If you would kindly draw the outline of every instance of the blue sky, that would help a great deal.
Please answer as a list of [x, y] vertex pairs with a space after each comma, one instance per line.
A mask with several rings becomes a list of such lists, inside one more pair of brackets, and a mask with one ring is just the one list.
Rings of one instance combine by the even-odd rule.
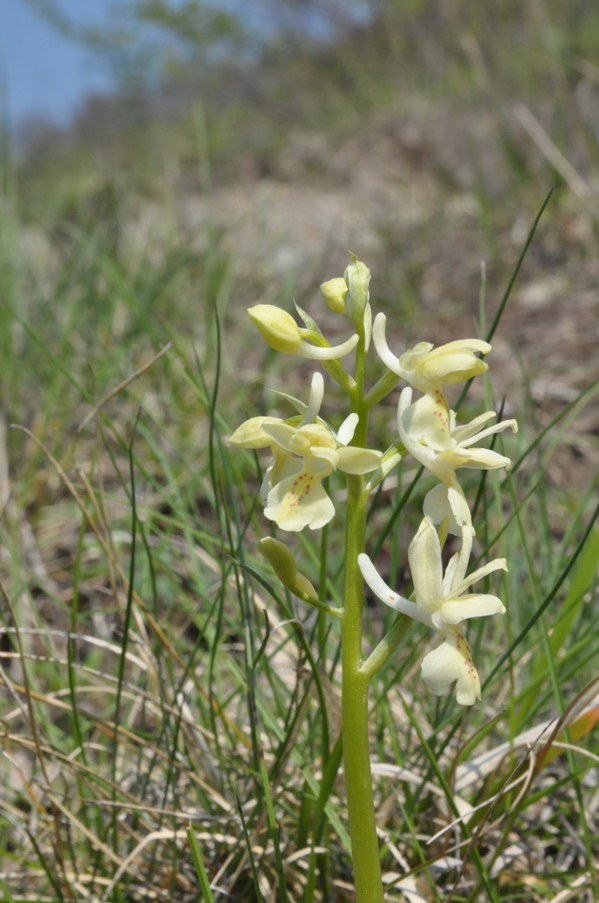
[[[51, 26], [33, 12], [26, 0], [0, 0], [0, 118], [8, 120], [12, 127], [29, 116], [40, 114], [61, 125], [69, 122], [87, 94], [95, 90], [108, 91], [113, 87], [109, 74], [91, 54], [74, 43], [65, 39]], [[114, 0], [56, 0], [68, 18], [82, 24], [93, 24], [108, 21], [110, 12], [114, 7]], [[205, 0], [210, 4], [243, 14], [244, 26], [262, 31], [269, 26], [258, 3], [250, 6], [253, 0]], [[362, 0], [347, 1], [355, 19], [362, 19], [369, 5]], [[305, 26], [315, 34], [322, 33], [322, 23], [307, 17]], [[171, 0], [175, 5], [179, 0]]]
[[[68, 122], [86, 94], [94, 90], [110, 90], [110, 79], [87, 52], [61, 37], [52, 27], [35, 15], [23, 0], [0, 0], [0, 110], [13, 126], [22, 118], [40, 113], [61, 124]], [[81, 21], [95, 22], [105, 17], [110, 6], [110, 0], [61, 0], [61, 6], [67, 13]]]
[[[87, 94], [95, 90], [109, 91], [113, 85], [107, 71], [103, 70], [92, 54], [81, 48], [74, 42], [64, 39], [55, 29], [34, 12], [25, 0], [0, 0], [0, 112], [13, 126], [28, 116], [40, 113], [59, 124], [67, 124]], [[88, 25], [106, 22], [115, 6], [114, 0], [54, 0], [69, 19]], [[208, 0], [212, 5], [234, 11], [244, 10], [244, 4], [253, 0]], [[251, 7], [253, 14], [245, 24], [260, 28], [259, 7]], [[175, 5], [179, 0], [170, 0]]]

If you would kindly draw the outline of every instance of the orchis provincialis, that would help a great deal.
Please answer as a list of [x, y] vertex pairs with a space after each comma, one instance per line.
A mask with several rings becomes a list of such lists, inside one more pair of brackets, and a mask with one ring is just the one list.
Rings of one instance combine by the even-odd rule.
[[362, 474], [375, 470], [380, 464], [382, 452], [349, 446], [358, 422], [358, 414], [350, 414], [336, 433], [322, 421], [316, 422], [324, 391], [324, 382], [321, 373], [315, 373], [312, 379], [310, 400], [303, 418], [297, 425], [274, 417], [256, 417], [244, 422], [228, 440], [234, 446], [257, 449], [271, 446], [273, 461], [266, 471], [261, 490], [266, 517], [276, 522], [282, 530], [298, 532], [307, 526], [313, 530], [324, 526], [333, 518], [335, 511], [334, 505], [322, 484], [323, 479], [337, 469], [350, 474]]
[[[492, 349], [486, 341], [467, 339], [436, 347], [423, 341], [397, 358], [388, 347], [383, 313], [372, 320], [369, 290], [370, 270], [354, 257], [342, 276], [323, 282], [320, 291], [330, 311], [350, 319], [356, 333], [342, 345], [332, 346], [312, 316], [295, 306], [305, 328], [301, 328], [289, 313], [269, 305], [258, 304], [248, 312], [269, 345], [281, 352], [320, 359], [325, 370], [345, 394], [351, 412], [336, 433], [319, 415], [325, 383], [319, 373], [313, 376], [308, 406], [291, 399], [300, 413], [291, 418], [255, 417], [242, 424], [229, 439], [232, 445], [255, 449], [270, 446], [273, 457], [261, 485], [266, 517], [288, 532], [323, 527], [334, 517], [335, 508], [322, 481], [336, 469], [346, 472], [344, 569], [341, 607], [327, 604], [326, 560], [321, 561], [318, 591], [296, 565], [294, 553], [276, 538], [265, 537], [259, 547], [284, 587], [306, 603], [319, 609], [319, 618], [330, 614], [339, 618], [341, 641], [342, 732], [345, 782], [357, 903], [384, 903], [376, 819], [370, 774], [368, 684], [398, 647], [404, 626], [396, 623], [366, 658], [363, 641], [363, 578], [382, 602], [430, 627], [441, 642], [422, 659], [421, 675], [435, 694], [444, 694], [455, 684], [458, 704], [471, 705], [480, 699], [480, 681], [463, 628], [468, 619], [504, 612], [503, 603], [494, 595], [468, 592], [475, 582], [507, 565], [499, 558], [467, 575], [474, 534], [470, 506], [456, 474], [459, 468], [491, 469], [510, 466], [508, 457], [475, 446], [484, 438], [509, 427], [516, 431], [515, 420], [489, 426], [491, 411], [460, 427], [443, 394], [444, 388], [488, 371], [481, 357]], [[408, 549], [415, 602], [392, 592], [364, 552], [370, 493], [408, 452], [441, 481], [425, 496], [422, 522]], [[394, 391], [401, 378], [424, 396], [412, 403], [412, 387], [401, 392], [398, 408], [398, 437], [384, 453], [366, 448], [370, 413], [377, 403]], [[387, 370], [368, 390], [366, 360], [371, 340]], [[441, 549], [449, 533], [460, 538], [459, 549], [443, 570]], [[324, 662], [328, 657], [326, 624], [319, 619], [320, 656]], [[354, 368], [349, 372], [339, 358], [355, 349]], [[327, 556], [327, 535], [321, 543], [321, 555]]]
[[457, 426], [455, 412], [450, 410], [440, 389], [426, 394], [412, 404], [412, 388], [406, 387], [400, 395], [397, 417], [399, 435], [407, 450], [424, 466], [446, 484], [456, 483], [455, 471], [462, 467], [473, 469], [496, 469], [510, 466], [510, 459], [492, 450], [472, 447], [488, 435], [500, 432], [508, 428], [517, 433], [517, 423], [513, 418], [484, 428], [485, 424], [497, 415], [491, 410], [475, 418], [471, 423]]
[[480, 681], [472, 657], [469, 645], [463, 634], [463, 622], [468, 619], [506, 612], [498, 597], [488, 594], [465, 593], [473, 584], [498, 569], [507, 570], [505, 559], [495, 559], [465, 577], [472, 544], [473, 528], [468, 524], [463, 527], [461, 548], [450, 560], [443, 575], [440, 541], [432, 521], [424, 516], [417, 533], [410, 545], [408, 555], [414, 587], [415, 602], [408, 600], [391, 590], [366, 554], [359, 555], [358, 562], [365, 581], [380, 600], [390, 607], [432, 628], [443, 637], [443, 643], [424, 657], [421, 668], [422, 677], [436, 695], [444, 695], [456, 682], [457, 702], [463, 705], [471, 705], [480, 699]]

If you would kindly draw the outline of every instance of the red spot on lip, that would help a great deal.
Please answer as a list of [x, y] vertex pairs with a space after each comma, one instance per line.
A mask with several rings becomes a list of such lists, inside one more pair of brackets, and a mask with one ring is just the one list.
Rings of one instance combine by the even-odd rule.
[[309, 495], [312, 488], [313, 476], [306, 474], [301, 474], [295, 478], [291, 489], [288, 494], [288, 498], [287, 502], [290, 507], [294, 507], [300, 504], [301, 500]]

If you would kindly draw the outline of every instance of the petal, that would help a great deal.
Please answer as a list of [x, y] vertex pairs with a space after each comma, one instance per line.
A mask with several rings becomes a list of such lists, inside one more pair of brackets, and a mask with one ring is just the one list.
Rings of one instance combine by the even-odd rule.
[[260, 491], [262, 505], [266, 507], [268, 494], [274, 486], [283, 480], [292, 476], [300, 474], [304, 468], [302, 460], [292, 456], [284, 450], [280, 449], [276, 446], [273, 446], [273, 460], [265, 472]]
[[432, 343], [426, 342], [419, 342], [412, 348], [403, 353], [399, 359], [400, 367], [413, 378], [416, 371], [420, 369], [427, 359], [429, 354], [434, 347]]
[[359, 415], [356, 413], [351, 413], [342, 423], [337, 433], [337, 441], [342, 445], [348, 445], [354, 435], [356, 427], [359, 421]]
[[[268, 495], [273, 486], [272, 476], [274, 467], [274, 462], [266, 469], [260, 489], [260, 494], [262, 505], [266, 508]], [[276, 479], [274, 483], [279, 482]], [[299, 462], [301, 466], [301, 462]]]
[[273, 305], [259, 304], [248, 309], [249, 315], [258, 328], [266, 342], [274, 349], [286, 353], [297, 353], [302, 342], [300, 329], [291, 314]]
[[426, 385], [428, 389], [442, 385], [452, 385], [488, 371], [488, 365], [484, 361], [472, 354], [464, 353], [454, 353], [446, 357], [435, 359], [432, 352], [426, 362], [422, 365], [420, 381], [422, 386]]
[[408, 387], [405, 387], [400, 394], [398, 404], [397, 419], [400, 432], [404, 429], [404, 421], [406, 420], [408, 412], [411, 406], [413, 394], [412, 388]]
[[420, 369], [422, 377], [434, 385], [451, 385], [487, 371], [489, 366], [476, 356], [476, 352], [486, 354], [491, 350], [491, 346], [486, 342], [476, 339], [466, 339], [447, 343], [431, 350]]
[[336, 277], [326, 281], [320, 285], [320, 290], [327, 305], [332, 311], [341, 314], [345, 314], [345, 297], [347, 293], [348, 287], [343, 277]]
[[440, 542], [436, 530], [429, 518], [425, 517], [421, 522], [419, 529], [409, 546], [408, 555], [417, 604], [426, 612], [431, 613], [438, 609], [443, 602], [442, 585], [442, 567]]
[[271, 438], [262, 427], [283, 423], [279, 418], [260, 416], [249, 419], [241, 424], [229, 438], [229, 443], [233, 446], [257, 449], [265, 447], [271, 444]]
[[367, 303], [364, 312], [364, 333], [365, 351], [368, 352], [370, 345], [371, 338], [372, 332], [372, 312], [371, 308], [370, 303]]
[[412, 433], [409, 428], [411, 419], [410, 413], [411, 409], [412, 389], [406, 386], [401, 392], [398, 404], [397, 421], [399, 435], [406, 449], [422, 464], [430, 469], [431, 465], [435, 462], [436, 454], [433, 450], [421, 444], [417, 435]]
[[273, 485], [290, 476], [301, 472], [303, 468], [303, 462], [286, 451], [276, 445], [272, 445], [273, 459], [272, 463], [268, 469], [267, 474], [270, 470], [270, 478]]
[[484, 340], [473, 338], [460, 339], [449, 342], [437, 347], [432, 351], [430, 356], [434, 358], [463, 353], [468, 353], [473, 354], [478, 353], [487, 354], [491, 351], [492, 347], [489, 343]]
[[456, 587], [461, 585], [468, 567], [473, 542], [474, 530], [471, 524], [466, 524], [461, 529], [461, 534], [462, 540], [459, 551], [451, 557], [446, 567], [443, 582], [443, 596], [445, 599], [455, 597], [461, 594], [457, 591]]
[[404, 372], [400, 366], [399, 360], [391, 351], [388, 346], [386, 338], [386, 316], [382, 313], [378, 313], [372, 326], [372, 339], [377, 353], [384, 365], [390, 370], [398, 375], [403, 376]]
[[464, 636], [456, 631], [452, 631], [447, 634], [444, 643], [425, 656], [421, 668], [421, 673], [424, 680], [433, 692], [438, 695], [443, 695], [449, 692], [452, 684], [457, 681], [456, 690], [457, 702], [462, 705], [471, 705], [481, 698], [479, 675], [472, 659], [470, 648]]
[[442, 621], [446, 624], [455, 625], [464, 620], [476, 617], [482, 617], [505, 612], [505, 607], [498, 597], [488, 594], [470, 594], [454, 599], [450, 599], [443, 603], [439, 613]]
[[509, 419], [482, 430], [469, 438], [465, 438], [459, 443], [461, 447], [465, 448], [478, 443], [479, 441], [488, 436], [503, 431], [510, 427], [513, 433], [517, 433], [518, 429], [518, 425], [516, 419]]
[[304, 471], [283, 480], [275, 485], [268, 494], [265, 510], [266, 517], [276, 522], [281, 529], [289, 531], [299, 532], [306, 526], [316, 530], [325, 525], [333, 518], [335, 511], [333, 503], [327, 494], [322, 484], [320, 475]]
[[460, 584], [454, 588], [456, 595], [460, 595], [477, 581], [500, 569], [507, 572], [507, 563], [505, 558], [498, 558], [489, 562], [472, 572], [469, 576], [464, 578]]
[[300, 426], [315, 422], [323, 400], [324, 394], [324, 380], [321, 373], [315, 372], [312, 377], [311, 383], [310, 394], [308, 404], [302, 420]]
[[332, 433], [325, 425], [318, 423], [310, 423], [299, 427], [295, 427], [280, 420], [273, 419], [273, 422], [263, 425], [263, 432], [269, 437], [269, 441], [273, 442], [282, 448], [297, 455], [308, 455], [310, 447], [314, 445], [320, 445], [324, 447], [335, 448], [336, 443]]
[[332, 430], [323, 423], [320, 422], [312, 424], [308, 424], [296, 428], [297, 440], [303, 448], [304, 441], [305, 439], [310, 447], [316, 446], [335, 449], [337, 445], [336, 439]]
[[325, 462], [328, 468], [328, 472], [331, 473], [336, 470], [339, 464], [339, 454], [337, 450], [329, 448], [317, 446], [312, 446], [306, 456], [306, 463], [309, 458], [319, 461]]
[[419, 606], [394, 592], [381, 577], [368, 555], [361, 553], [358, 557], [358, 564], [365, 581], [378, 599], [391, 608], [425, 624], [431, 628], [432, 624], [430, 617], [421, 610]]
[[424, 500], [423, 510], [425, 515], [429, 517], [435, 525], [439, 525], [448, 519], [448, 532], [456, 536], [462, 536], [462, 528], [465, 524], [470, 523], [471, 516], [467, 502], [459, 486], [454, 487], [441, 483], [428, 492]]
[[455, 472], [451, 465], [451, 458], [447, 464], [443, 459], [441, 455], [452, 454], [451, 450], [440, 453], [420, 442], [418, 437], [410, 432], [409, 427], [412, 392], [412, 388], [404, 388], [399, 397], [397, 422], [399, 435], [405, 447], [416, 460], [433, 473], [443, 482], [450, 483], [455, 480]]
[[461, 467], [480, 470], [480, 469], [489, 470], [503, 468], [510, 469], [511, 459], [491, 450], [485, 449], [476, 449], [456, 448], [450, 450], [439, 452], [435, 462], [435, 473], [447, 470], [454, 471]]
[[497, 416], [494, 411], [488, 411], [476, 417], [468, 423], [453, 427], [451, 432], [453, 437], [458, 445], [462, 445], [464, 441], [481, 431], [487, 422]]
[[338, 449], [338, 468], [346, 473], [355, 474], [363, 474], [375, 470], [380, 464], [382, 457], [382, 453], [378, 451], [369, 449], [363, 449], [351, 446]]
[[297, 432], [298, 428], [290, 425], [281, 420], [274, 420], [274, 417], [271, 422], [263, 426], [263, 431], [268, 438], [268, 443], [274, 443], [284, 450], [289, 451], [289, 447], [293, 438]]
[[461, 528], [467, 524], [471, 526], [471, 513], [466, 499], [460, 486], [457, 483], [453, 486], [448, 487], [448, 499], [450, 507], [456, 522]]

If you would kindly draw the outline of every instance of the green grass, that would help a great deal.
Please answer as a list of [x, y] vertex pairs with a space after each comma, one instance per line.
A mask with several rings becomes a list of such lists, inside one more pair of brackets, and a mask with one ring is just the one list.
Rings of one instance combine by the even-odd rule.
[[[343, 781], [339, 771], [340, 637], [335, 619], [329, 624], [286, 594], [256, 552], [257, 539], [269, 532], [257, 495], [264, 460], [228, 448], [227, 435], [251, 414], [289, 412], [272, 387], [304, 396], [309, 368], [293, 368], [259, 346], [243, 320], [245, 307], [261, 298], [290, 308], [292, 292], [317, 317], [316, 284], [336, 274], [326, 259], [279, 279], [270, 260], [247, 261], [229, 240], [233, 227], [208, 216], [192, 236], [178, 218], [179, 181], [153, 181], [165, 160], [181, 160], [213, 201], [236, 156], [225, 116], [244, 118], [239, 109], [197, 119], [158, 152], [135, 171], [95, 170], [77, 153], [72, 173], [50, 161], [34, 173], [5, 166], [0, 245], [0, 575], [0, 886], [7, 901], [261, 900], [351, 900], [351, 873]], [[597, 470], [584, 458], [585, 480], [576, 479], [583, 450], [598, 448], [593, 422], [597, 390], [592, 374], [570, 400], [544, 409], [536, 394], [533, 349], [527, 344], [522, 362], [514, 349], [507, 367], [521, 370], [520, 393], [506, 399], [520, 421], [520, 434], [497, 442], [515, 462], [510, 474], [469, 479], [481, 559], [505, 555], [511, 568], [498, 588], [508, 615], [474, 627], [469, 635], [484, 685], [482, 703], [467, 712], [425, 691], [418, 667], [429, 638], [414, 625], [372, 687], [371, 742], [383, 868], [391, 901], [418, 890], [430, 901], [550, 901], [569, 887], [579, 900], [597, 900], [596, 663], [599, 644], [597, 609]], [[439, 309], [430, 310], [431, 277], [444, 244], [475, 262], [466, 274], [471, 288], [481, 253], [490, 259], [487, 295], [501, 296], [522, 246], [507, 237], [516, 215], [532, 222], [553, 170], [507, 123], [503, 98], [488, 85], [478, 94], [470, 68], [445, 45], [453, 103], [472, 103], [491, 95], [507, 196], [494, 195], [482, 176], [476, 187], [477, 214], [456, 238], [443, 211], [459, 191], [457, 174], [432, 161], [439, 198], [431, 215], [406, 232], [382, 231], [373, 262], [373, 293], [392, 318], [400, 307], [409, 341], [456, 338], [454, 320], [470, 322], [471, 305], [460, 306], [462, 270], [448, 283], [437, 280]], [[547, 210], [522, 268], [530, 277], [542, 274], [552, 254], [572, 285], [594, 252], [596, 222], [562, 184]], [[404, 590], [407, 547], [428, 482], [407, 462], [371, 506], [368, 542], [371, 553], [378, 543], [392, 585]], [[515, 90], [536, 92], [548, 69], [567, 94], [575, 60], [590, 53], [585, 30], [561, 34], [549, 57], [539, 43], [524, 73], [498, 40], [491, 75], [507, 71]], [[333, 522], [323, 535], [300, 535], [295, 544], [304, 572], [338, 604], [343, 525]], [[552, 137], [592, 182], [598, 147], [582, 115], [568, 132], [566, 111], [559, 109]], [[379, 85], [365, 72], [359, 78], [361, 115], [389, 104], [389, 81]], [[288, 148], [287, 138], [261, 133], [255, 139], [267, 172]], [[441, 88], [413, 73], [418, 102], [435, 112]], [[381, 445], [393, 439], [394, 400], [373, 421]], [[373, 604], [366, 612], [371, 644], [392, 617]], [[352, 132], [349, 98], [331, 128], [331, 142]], [[160, 226], [157, 239], [143, 232], [147, 205]], [[513, 295], [494, 333], [498, 343], [507, 333]], [[490, 324], [500, 304], [481, 304], [480, 322]], [[323, 112], [334, 108], [337, 81], [331, 76]], [[502, 404], [490, 380], [483, 404]], [[479, 394], [464, 402], [473, 415], [484, 408]], [[576, 250], [573, 263], [559, 254], [562, 243]], [[542, 34], [557, 21], [550, 3]], [[322, 548], [326, 549], [326, 574], [319, 573]], [[417, 105], [403, 93], [404, 110]]]

